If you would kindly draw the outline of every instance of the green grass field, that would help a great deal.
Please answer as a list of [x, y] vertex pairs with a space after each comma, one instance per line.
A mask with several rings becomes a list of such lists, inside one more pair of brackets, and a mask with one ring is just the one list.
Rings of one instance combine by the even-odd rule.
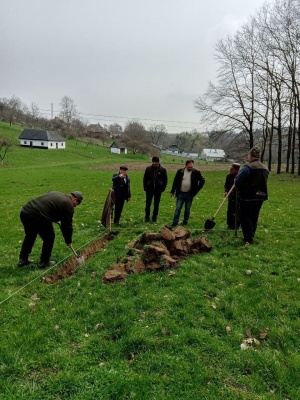
[[[66, 150], [58, 151], [20, 148], [17, 139], [22, 128], [0, 123], [0, 135], [11, 139], [14, 144], [0, 169], [1, 189], [0, 237], [1, 243], [0, 274], [0, 400], [21, 399], [51, 400], [65, 399], [88, 400], [97, 399], [112, 400], [127, 399], [172, 400], [177, 399], [300, 400], [300, 327], [299, 310], [300, 278], [299, 263], [300, 177], [270, 173], [269, 184], [269, 200], [262, 208], [255, 245], [244, 247], [240, 231], [237, 237], [226, 229], [226, 204], [219, 212], [214, 229], [205, 235], [213, 246], [212, 252], [190, 256], [181, 262], [173, 275], [167, 271], [127, 276], [124, 283], [102, 284], [102, 275], [118, 258], [126, 255], [125, 245], [145, 231], [158, 231], [163, 225], [172, 221], [175, 203], [168, 193], [175, 173], [170, 171], [168, 187], [162, 198], [158, 224], [143, 223], [145, 197], [142, 187], [143, 170], [149, 163], [149, 156], [112, 155], [107, 148], [69, 140]], [[57, 228], [53, 257], [59, 263], [49, 271], [38, 270], [34, 265], [22, 269], [16, 267], [23, 235], [19, 214], [22, 205], [32, 198], [51, 190], [67, 192], [81, 190], [85, 201], [75, 210], [73, 244], [78, 251], [107, 232], [99, 221], [115, 166], [123, 163], [144, 165], [142, 170], [128, 171], [132, 182], [132, 201], [125, 205], [118, 235], [78, 269], [72, 278], [62, 280], [52, 286], [40, 282], [43, 275], [51, 273], [71, 256]], [[209, 170], [207, 165], [200, 165], [207, 184], [193, 202], [189, 226], [194, 238], [202, 234], [205, 220], [212, 217], [222, 200], [226, 170]], [[30, 258], [38, 261], [42, 241], [38, 239]], [[180, 167], [183, 161], [164, 157], [161, 164], [175, 163]], [[112, 169], [98, 169], [106, 165], [113, 165]], [[247, 338], [249, 347], [243, 349]]]

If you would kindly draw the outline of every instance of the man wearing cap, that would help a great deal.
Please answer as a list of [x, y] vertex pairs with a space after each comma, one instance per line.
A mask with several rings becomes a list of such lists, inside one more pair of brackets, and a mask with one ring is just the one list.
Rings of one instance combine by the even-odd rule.
[[236, 177], [234, 182], [240, 196], [240, 220], [244, 238], [244, 242], [247, 244], [252, 244], [254, 239], [260, 210], [264, 201], [268, 200], [267, 181], [269, 172], [266, 166], [259, 161], [260, 155], [260, 147], [255, 146], [249, 150], [248, 157], [247, 156], [248, 163], [244, 166]]
[[[239, 222], [239, 207], [238, 194], [235, 188], [231, 192], [228, 197], [227, 214], [227, 224], [228, 228], [233, 230], [239, 227], [240, 223]], [[230, 172], [226, 176], [224, 188], [225, 188], [225, 192], [224, 196], [227, 197], [228, 193], [234, 184], [234, 180], [238, 173], [241, 165], [237, 163], [233, 163], [230, 168]]]
[[121, 165], [118, 173], [113, 175], [112, 179], [113, 183], [113, 187], [112, 188], [114, 192], [114, 225], [119, 226], [120, 224], [120, 218], [122, 213], [125, 200], [128, 202], [131, 199], [130, 180], [129, 176], [127, 174], [128, 167], [124, 165]]
[[152, 216], [152, 221], [156, 222], [158, 214], [161, 195], [165, 190], [167, 185], [167, 173], [165, 168], [160, 165], [159, 158], [156, 156], [152, 156], [152, 165], [148, 166], [145, 171], [143, 179], [143, 186], [146, 193], [145, 219], [145, 222], [149, 222], [150, 218], [150, 210], [152, 201], [154, 198], [154, 204]]
[[83, 197], [81, 192], [75, 191], [69, 194], [65, 194], [57, 191], [52, 191], [31, 200], [23, 206], [20, 215], [21, 221], [24, 227], [25, 237], [21, 249], [19, 257], [18, 266], [23, 267], [32, 263], [28, 258], [31, 252], [38, 234], [43, 241], [42, 250], [38, 267], [45, 268], [56, 263], [50, 260], [55, 238], [55, 234], [52, 223], [56, 222], [60, 224], [62, 234], [68, 247], [72, 247], [73, 221], [74, 208], [82, 202]]

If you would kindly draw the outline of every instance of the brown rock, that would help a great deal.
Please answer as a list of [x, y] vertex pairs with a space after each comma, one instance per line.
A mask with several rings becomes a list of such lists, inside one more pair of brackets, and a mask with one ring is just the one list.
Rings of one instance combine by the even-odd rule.
[[160, 230], [161, 239], [167, 241], [171, 241], [175, 240], [175, 234], [166, 226], [165, 226]]
[[104, 284], [105, 283], [108, 283], [113, 282], [120, 281], [125, 279], [126, 273], [122, 272], [124, 273], [114, 270], [108, 270], [104, 275], [102, 280]]
[[152, 272], [150, 271], [154, 272], [152, 271], [162, 270], [163, 268], [163, 266], [159, 264], [161, 263], [156, 262], [152, 262], [146, 265], [146, 270]]
[[185, 228], [181, 226], [178, 226], [174, 229], [173, 233], [174, 231], [175, 238], [176, 240], [181, 239], [186, 239], [190, 237], [191, 235], [190, 231], [189, 231]]
[[143, 261], [147, 264], [159, 259], [159, 257], [165, 254], [165, 249], [161, 247], [150, 245], [149, 246], [145, 246], [142, 257]]
[[178, 261], [171, 257], [165, 254], [161, 257], [161, 260], [160, 265], [161, 263], [164, 267], [164, 269], [175, 268], [179, 267], [178, 266]]
[[128, 272], [137, 273], [135, 274], [139, 273], [144, 272], [146, 268], [144, 264], [141, 260], [137, 259], [132, 265], [130, 269], [129, 268]]

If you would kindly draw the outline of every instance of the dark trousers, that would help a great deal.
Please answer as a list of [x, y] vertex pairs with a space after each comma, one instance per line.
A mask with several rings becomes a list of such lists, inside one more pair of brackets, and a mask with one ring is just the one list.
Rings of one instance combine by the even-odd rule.
[[257, 224], [260, 210], [262, 206], [263, 202], [261, 201], [246, 201], [240, 200], [240, 220], [244, 238], [245, 242], [253, 243], [253, 241], [257, 227]]
[[36, 239], [38, 234], [43, 241], [42, 250], [40, 261], [45, 262], [49, 262], [52, 251], [55, 238], [55, 233], [51, 222], [45, 222], [37, 221], [31, 218], [31, 216], [21, 211], [20, 216], [21, 221], [24, 227], [25, 235], [24, 241], [23, 241], [19, 257], [22, 259], [27, 260], [31, 252]]
[[114, 223], [119, 223], [120, 219], [123, 209], [125, 201], [125, 198], [123, 197], [117, 197], [115, 198], [114, 213]]
[[239, 206], [239, 200], [236, 200], [235, 196], [232, 198], [228, 198], [227, 215], [227, 224], [229, 229], [233, 229], [237, 228], [238, 229], [240, 225]]
[[146, 220], [150, 218], [150, 210], [152, 202], [153, 198], [154, 200], [154, 206], [152, 216], [152, 220], [155, 221], [156, 221], [158, 214], [160, 201], [161, 199], [161, 192], [156, 192], [148, 190], [147, 192], [146, 190], [146, 201], [145, 214], [145, 218]]

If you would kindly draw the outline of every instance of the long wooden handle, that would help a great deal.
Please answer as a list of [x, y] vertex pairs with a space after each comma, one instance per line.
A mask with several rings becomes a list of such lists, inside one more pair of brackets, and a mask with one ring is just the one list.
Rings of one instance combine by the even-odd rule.
[[72, 245], [70, 247], [74, 255], [78, 258], [79, 256], [75, 250]]
[[232, 192], [234, 190], [235, 186], [234, 184], [229, 191], [226, 196], [221, 203], [213, 217], [213, 219], [216, 217], [219, 211], [223, 205], [226, 200]]

